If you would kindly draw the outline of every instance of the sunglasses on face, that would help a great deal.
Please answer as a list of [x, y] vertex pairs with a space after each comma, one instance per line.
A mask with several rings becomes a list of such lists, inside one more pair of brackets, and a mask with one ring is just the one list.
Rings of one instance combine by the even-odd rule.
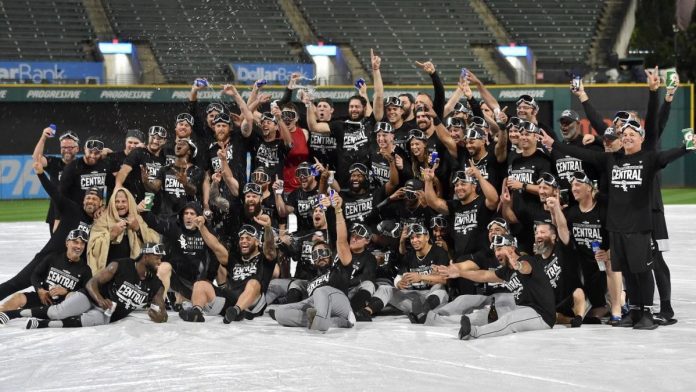
[[629, 120], [625, 122], [625, 124], [621, 127], [622, 131], [626, 129], [626, 128], [630, 128], [639, 132], [642, 132], [642, 127], [640, 123], [638, 121], [634, 120]]
[[225, 113], [218, 113], [213, 120], [213, 124], [220, 123], [230, 124], [231, 122], [230, 116]]
[[431, 229], [437, 227], [442, 228], [446, 228], [448, 227], [448, 223], [447, 219], [441, 216], [436, 216], [430, 219], [430, 227]]
[[408, 189], [405, 189], [404, 191], [404, 195], [406, 199], [410, 200], [414, 200], [418, 198], [418, 196], [417, 191]]
[[308, 167], [298, 167], [295, 171], [295, 176], [299, 178], [303, 177], [307, 177], [311, 176], [311, 169]]
[[369, 231], [364, 225], [360, 224], [355, 224], [351, 229], [351, 233], [355, 234], [360, 237], [363, 238], [369, 238]]
[[319, 260], [324, 258], [328, 258], [332, 255], [330, 249], [326, 248], [318, 248], [313, 250], [312, 249], [311, 256], [312, 261], [316, 263]]
[[459, 118], [451, 117], [446, 120], [446, 127], [449, 128], [453, 127], [458, 128], [464, 128], [464, 121]]
[[177, 125], [178, 123], [183, 121], [188, 123], [191, 126], [193, 126], [194, 122], [194, 120], [193, 116], [188, 113], [182, 113], [178, 115], [177, 114], [176, 121]]
[[103, 142], [99, 140], [88, 140], [85, 145], [85, 149], [89, 151], [94, 150], [101, 152], [104, 148], [105, 147]]
[[76, 229], [70, 231], [67, 237], [67, 241], [69, 241], [79, 239], [86, 243], [89, 239], [89, 235], [84, 231], [82, 230]]
[[555, 188], [556, 188], [560, 187], [556, 179], [552, 174], [548, 173], [544, 172], [546, 173], [541, 173], [540, 177], [536, 182], [538, 185], [544, 183]]
[[262, 113], [261, 122], [266, 121], [271, 121], [275, 123], [276, 123], [276, 120], [272, 113], [268, 112], [264, 112]]
[[539, 128], [534, 124], [530, 122], [526, 121], [522, 121], [519, 126], [519, 131], [521, 132], [525, 132], [529, 133], [538, 134], [540, 133]]
[[375, 131], [376, 133], [381, 132], [389, 133], [393, 133], [393, 129], [392, 125], [386, 122], [378, 122], [375, 126]]
[[281, 113], [281, 118], [284, 120], [290, 121], [294, 121], [297, 117], [297, 113], [293, 111], [289, 110], [283, 110]]
[[240, 237], [245, 234], [253, 237], [257, 239], [259, 238], [259, 233], [257, 229], [253, 226], [246, 224], [239, 229], [238, 236]]
[[495, 235], [490, 245], [491, 250], [492, 249], [497, 247], [508, 246], [515, 246], [516, 248], [516, 239], [505, 236]]
[[473, 177], [468, 176], [465, 171], [456, 171], [453, 177], [452, 184], [456, 184], [457, 182], [461, 181], [466, 183], [475, 184], [477, 183], [476, 179]]
[[148, 130], [149, 137], [150, 136], [157, 136], [161, 138], [167, 138], [167, 132], [165, 128], [160, 126], [151, 126]]

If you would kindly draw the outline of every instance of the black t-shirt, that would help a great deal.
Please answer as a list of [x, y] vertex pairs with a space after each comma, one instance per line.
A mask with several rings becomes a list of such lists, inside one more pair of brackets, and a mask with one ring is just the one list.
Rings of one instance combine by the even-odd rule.
[[291, 256], [297, 263], [295, 271], [294, 278], [298, 279], [309, 280], [317, 276], [317, 271], [311, 258], [311, 254], [313, 243], [312, 239], [317, 232], [321, 232], [325, 242], [330, 243], [330, 239], [328, 235], [328, 230], [318, 230], [304, 230], [297, 233], [292, 236], [290, 245], [283, 244], [280, 248]]
[[103, 159], [98, 160], [96, 164], [92, 165], [87, 165], [83, 158], [76, 159], [65, 167], [61, 176], [59, 189], [62, 194], [68, 198], [75, 201], [83, 201], [85, 190], [94, 187], [104, 190], [107, 185], [107, 176], [111, 175], [109, 162]]
[[349, 281], [343, 271], [336, 265], [319, 272], [307, 285], [307, 290], [308, 296], [312, 296], [313, 292], [317, 289], [324, 286], [329, 286], [339, 290], [345, 293], [347, 293], [349, 286]]
[[152, 210], [156, 213], [163, 216], [177, 214], [184, 206], [187, 202], [192, 201], [201, 200], [203, 183], [205, 174], [199, 167], [192, 165], [186, 169], [186, 175], [188, 182], [196, 188], [196, 194], [192, 195], [187, 194], [185, 189], [177, 177], [179, 169], [171, 165], [167, 165], [160, 168], [156, 176], [157, 180], [161, 181], [161, 188], [156, 196], [155, 205]]
[[609, 249], [609, 237], [601, 217], [599, 204], [597, 203], [594, 208], [586, 212], [580, 210], [579, 205], [571, 206], [565, 214], [570, 234], [571, 248], [575, 251], [568, 253], [578, 259], [595, 263], [594, 254], [592, 247], [592, 243], [596, 241], [600, 243], [600, 248], [605, 250]]
[[382, 220], [386, 219], [393, 220], [401, 225], [401, 227], [406, 227], [412, 224], [419, 224], [427, 228], [429, 225], [431, 217], [435, 214], [431, 208], [417, 204], [411, 207], [407, 205], [405, 200], [397, 200], [399, 201], [389, 203], [379, 211]]
[[[57, 212], [61, 219], [59, 224], [44, 247], [39, 252], [37, 256], [55, 252], [64, 252], [66, 239], [70, 231], [76, 229], [81, 230], [89, 234], [94, 219], [85, 213], [82, 204], [82, 199], [73, 200], [63, 195], [48, 178], [45, 173], [37, 176], [53, 202]], [[84, 251], [82, 258], [87, 258]]]
[[261, 166], [266, 167], [272, 181], [276, 175], [281, 179], [283, 178], [283, 169], [286, 157], [290, 149], [286, 145], [282, 139], [276, 139], [269, 142], [265, 141], [258, 133], [254, 133], [250, 138], [249, 143], [249, 151], [252, 152], [252, 171]]
[[[494, 145], [489, 145], [487, 148], [487, 153], [480, 160], [474, 160], [474, 164], [479, 170], [484, 178], [495, 188], [497, 192], [500, 192], [502, 185], [502, 181], [505, 176], [507, 167], [505, 162], [498, 162], [494, 152]], [[472, 159], [467, 149], [459, 149], [458, 158], [460, 171], [469, 167], [469, 159]]]
[[337, 142], [336, 138], [328, 134], [315, 132], [309, 132], [310, 136], [308, 142], [307, 142], [310, 154], [309, 161], [313, 162], [316, 157], [323, 165], [327, 165], [331, 168], [336, 168], [338, 151], [337, 153]]
[[408, 137], [409, 131], [413, 129], [418, 129], [417, 123], [415, 119], [407, 122], [403, 122], [399, 128], [394, 128], [394, 144], [399, 147], [403, 149], [404, 151], [408, 151], [408, 147], [406, 142]]
[[337, 140], [337, 157], [336, 176], [341, 186], [347, 186], [348, 170], [351, 164], [358, 162], [363, 163], [366, 167], [370, 167], [369, 159], [371, 134], [374, 127], [375, 122], [372, 116], [368, 118], [364, 118], [359, 121], [342, 120], [337, 120], [329, 122], [330, 134]]
[[[197, 148], [197, 153], [195, 157], [189, 159], [190, 163], [201, 168], [201, 170], [205, 171], [207, 160], [203, 146], [207, 146], [207, 144], [198, 143], [194, 143]], [[171, 147], [166, 147], [163, 149], [163, 153], [165, 156], [165, 164], [168, 165], [173, 164], [176, 160], [175, 149]]]
[[515, 214], [519, 223], [512, 226], [512, 230], [518, 241], [518, 249], [529, 254], [533, 254], [534, 232], [534, 228], [535, 222], [543, 222], [552, 223], [551, 215], [548, 211], [544, 210], [541, 204], [523, 204], [520, 208], [516, 209]]
[[191, 282], [203, 279], [211, 280], [215, 277], [219, 263], [214, 254], [205, 243], [198, 229], [190, 230], [186, 229], [178, 215], [167, 219], [160, 219], [151, 213], [144, 213], [143, 218], [150, 228], [155, 230], [162, 235], [167, 251], [167, 260], [171, 265], [176, 274]]
[[[432, 272], [432, 265], [441, 265], [445, 266], [449, 264], [449, 255], [444, 249], [436, 245], [432, 245], [429, 251], [423, 258], [419, 258], [414, 250], [410, 250], [403, 256], [400, 270], [400, 274], [402, 275], [407, 272], [416, 272], [422, 275], [430, 275]], [[431, 286], [424, 282], [412, 283], [409, 289], [417, 290], [428, 290]]]
[[543, 264], [534, 257], [528, 256], [520, 256], [520, 260], [528, 262], [532, 267], [532, 273], [526, 275], [513, 270], [506, 266], [500, 268], [495, 271], [496, 276], [505, 281], [505, 285], [510, 292], [514, 295], [515, 301], [518, 306], [527, 306], [533, 308], [551, 328], [555, 325], [556, 318], [554, 292], [544, 270]]
[[[531, 185], [535, 185], [542, 172], [551, 172], [551, 163], [548, 157], [538, 150], [531, 155], [526, 157], [522, 155], [516, 154], [512, 159], [508, 168], [508, 177], [515, 179], [525, 184]], [[516, 210], [524, 204], [540, 204], [538, 195], [532, 194], [521, 189], [517, 191], [510, 191], [513, 198], [513, 206]]]
[[41, 262], [33, 272], [31, 278], [32, 285], [37, 292], [39, 288], [47, 290], [56, 285], [62, 286], [70, 292], [74, 292], [84, 288], [87, 282], [92, 276], [91, 269], [83, 259], [76, 262], [71, 262], [68, 260], [65, 252], [48, 254]]
[[247, 282], [251, 279], [259, 281], [262, 286], [262, 292], [265, 292], [272, 275], [275, 264], [275, 260], [268, 260], [262, 252], [258, 252], [256, 255], [252, 256], [245, 260], [241, 255], [235, 255], [229, 260], [227, 265], [228, 275], [227, 287], [233, 291], [239, 291], [243, 290]]
[[318, 184], [313, 190], [306, 191], [299, 187], [290, 193], [286, 202], [289, 205], [293, 207], [294, 213], [297, 217], [298, 230], [307, 230], [313, 228], [312, 215], [313, 207], [318, 203]]
[[157, 275], [148, 272], [144, 280], [141, 280], [136, 269], [136, 261], [129, 258], [123, 258], [112, 261], [118, 263], [118, 268], [112, 280], [108, 282], [100, 287], [100, 292], [103, 297], [108, 299], [118, 304], [110, 319], [110, 322], [115, 322], [125, 317], [134, 310], [147, 308], [154, 297], [163, 285]]
[[141, 147], [131, 151], [125, 159], [123, 164], [131, 167], [133, 173], [133, 182], [130, 184], [133, 188], [128, 188], [137, 203], [139, 203], [144, 197], [146, 191], [141, 180], [141, 166], [142, 164], [147, 172], [147, 177], [149, 181], [155, 180], [159, 171], [166, 163], [166, 158], [164, 151], [160, 151], [158, 156], [151, 152], [146, 147]]
[[[374, 255], [366, 249], [361, 253], [352, 253], [352, 258], [351, 263], [347, 266], [340, 265], [341, 270], [345, 273], [347, 278], [349, 281], [349, 286], [352, 287], [358, 286], [363, 281], [374, 281], [376, 277], [376, 272], [377, 264]], [[335, 262], [340, 264], [340, 260]]]
[[[556, 149], [552, 149], [551, 154], [552, 159], [555, 161], [555, 170], [562, 189], [570, 189], [570, 181], [575, 171], [576, 172], [584, 172], [591, 180], [599, 180], [599, 175], [593, 165], [583, 165], [583, 161], [569, 154], [565, 154]], [[583, 145], [581, 136], [569, 142], [565, 142], [568, 144], [594, 151], [603, 151], [602, 147], [596, 144]], [[572, 197], [572, 193], [568, 194]]]
[[[246, 163], [248, 147], [248, 143], [241, 133], [241, 131], [233, 130], [230, 134], [229, 140], [226, 147], [226, 154], [227, 160], [235, 178], [239, 183], [241, 188], [246, 182]], [[220, 160], [217, 155], [217, 151], [222, 148], [218, 142], [210, 143], [207, 153], [209, 159], [206, 169], [211, 173], [222, 171], [222, 166]], [[224, 184], [220, 187], [227, 187]]]
[[377, 215], [376, 211], [372, 206], [376, 206], [375, 195], [369, 192], [358, 195], [350, 191], [340, 192], [343, 200], [343, 210], [345, 219], [349, 229], [355, 223], [372, 224]]
[[471, 202], [464, 204], [459, 200], [448, 200], [447, 205], [449, 212], [448, 220], [450, 224], [450, 235], [454, 243], [454, 260], [459, 262], [461, 257], [474, 253], [486, 247], [488, 243], [486, 227], [494, 212], [488, 209], [486, 205], [485, 198], [481, 196], [478, 196]]
[[121, 242], [117, 243], [112, 243], [109, 245], [108, 258], [109, 261], [117, 259], [126, 258], [130, 257], [130, 246], [127, 229], [123, 234]]

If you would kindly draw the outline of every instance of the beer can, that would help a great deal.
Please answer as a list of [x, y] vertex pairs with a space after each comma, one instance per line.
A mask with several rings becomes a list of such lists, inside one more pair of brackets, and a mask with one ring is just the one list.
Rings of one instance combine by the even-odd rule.
[[116, 302], [112, 302], [112, 304], [110, 308], [105, 311], [104, 310], [104, 315], [108, 317], [111, 317], [117, 306], [117, 304]]
[[57, 129], [57, 126], [54, 124], [50, 124], [49, 127], [50, 128], [52, 129], [50, 138], [51, 137], [55, 137]]
[[675, 88], [678, 83], [678, 75], [675, 69], [671, 69], [666, 71], [665, 76], [665, 82], [666, 88], [670, 89], [671, 88]]
[[146, 192], [144, 196], [145, 205], [145, 209], [146, 211], [150, 211], [152, 208], [154, 201], [154, 197], [155, 197], [154, 193], [148, 192]]
[[685, 146], [687, 150], [692, 150], [696, 149], [694, 143], [693, 136], [694, 138], [694, 132], [693, 128], [685, 128], [687, 129], [682, 129], [682, 131], [684, 139]]

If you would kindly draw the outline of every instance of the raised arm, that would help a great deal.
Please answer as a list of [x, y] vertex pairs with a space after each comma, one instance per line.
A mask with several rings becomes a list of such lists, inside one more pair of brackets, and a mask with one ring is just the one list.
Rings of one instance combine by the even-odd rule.
[[485, 202], [486, 206], [489, 210], [495, 210], [499, 202], [499, 198], [496, 190], [490, 182], [482, 175], [480, 171], [476, 166], [471, 158], [469, 160], [469, 167], [466, 168], [466, 174], [470, 177], [476, 178], [481, 188], [483, 194], [485, 198]]
[[469, 70], [467, 73], [467, 78], [470, 83], [474, 84], [477, 88], [483, 100], [486, 104], [496, 115], [500, 111], [500, 107], [497, 101], [490, 92], [485, 86], [482, 82], [474, 73]]
[[52, 137], [53, 129], [47, 126], [42, 132], [41, 136], [38, 141], [33, 152], [32, 157], [34, 161], [39, 161], [43, 167], [47, 167], [47, 160], [43, 154], [45, 147], [45, 143], [48, 137]]
[[551, 213], [552, 223], [556, 226], [558, 235], [559, 238], [564, 245], [568, 245], [570, 242], [570, 234], [568, 226], [567, 221], [564, 214], [561, 209], [560, 201], [555, 197], [549, 197], [546, 199], [546, 203], [549, 208]]
[[277, 256], [277, 249], [275, 245], [275, 239], [274, 233], [272, 229], [272, 221], [269, 215], [262, 214], [253, 218], [255, 222], [259, 224], [264, 228], [263, 247], [263, 254], [267, 260], [275, 260]]
[[591, 125], [599, 135], [603, 135], [604, 131], [606, 130], [607, 126], [604, 122], [602, 117], [591, 104], [588, 96], [584, 89], [584, 86], [582, 80], [579, 83], [579, 88], [573, 91], [571, 83], [571, 90], [572, 94], [576, 96], [579, 100], [582, 105], [585, 112], [586, 116], [589, 121]]
[[243, 118], [241, 129], [241, 132], [244, 137], [249, 137], [251, 134], [253, 126], [253, 113], [249, 109], [242, 97], [239, 93], [234, 85], [228, 85], [223, 86], [222, 92], [226, 95], [231, 96], [240, 109], [242, 118]]
[[334, 194], [334, 206], [336, 222], [336, 246], [337, 254], [342, 265], [347, 267], [352, 261], [352, 254], [350, 250], [348, 234], [347, 228], [342, 208], [342, 199], [338, 194]]
[[271, 110], [271, 114], [273, 115], [275, 120], [278, 125], [280, 136], [284, 143], [288, 148], [293, 148], [293, 140], [292, 136], [288, 127], [282, 119], [282, 112], [278, 106], [274, 106]]
[[424, 170], [423, 174], [424, 182], [424, 194], [427, 205], [431, 208], [442, 214], [449, 214], [449, 210], [446, 201], [438, 197], [437, 193], [435, 192], [433, 184], [434, 176], [434, 169], [430, 168]]
[[373, 110], [375, 121], [381, 121], [384, 116], [384, 88], [380, 69], [381, 63], [381, 59], [379, 56], [375, 55], [373, 49], [370, 50], [371, 58], [371, 62], [373, 77], [374, 92], [373, 99]]
[[310, 102], [306, 104], [307, 112], [307, 120], [309, 131], [313, 132], [322, 133], [330, 133], [330, 128], [328, 123], [322, 122], [318, 122], [316, 114], [316, 108], [311, 100]]
[[658, 92], [660, 84], [660, 79], [657, 66], [653, 69], [645, 69], [649, 91], [649, 96], [647, 109], [645, 117], [645, 122], [644, 127], [645, 133], [645, 137], [642, 148], [646, 150], [656, 150], [659, 138], [658, 129], [658, 115], [659, 101]]
[[468, 83], [466, 81], [460, 78], [458, 83], [458, 87], [454, 90], [449, 99], [445, 105], [443, 111], [443, 117], [447, 117], [451, 113], [453, 112], [455, 106], [460, 100], [464, 95], [462, 87], [464, 83]]
[[444, 116], [445, 97], [445, 93], [444, 86], [439, 76], [433, 63], [429, 61], [423, 63], [416, 61], [415, 64], [424, 71], [429, 74], [432, 81], [434, 93], [433, 94], [433, 108], [438, 117], [443, 118]]

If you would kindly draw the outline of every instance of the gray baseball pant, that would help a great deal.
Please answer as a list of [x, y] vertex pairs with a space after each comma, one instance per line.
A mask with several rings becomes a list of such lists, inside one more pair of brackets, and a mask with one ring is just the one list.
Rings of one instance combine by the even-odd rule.
[[347, 296], [341, 291], [329, 286], [324, 286], [315, 290], [312, 296], [298, 303], [289, 304], [278, 306], [275, 310], [275, 318], [278, 323], [284, 326], [297, 327], [308, 327], [308, 322], [306, 313], [307, 309], [313, 307], [317, 312], [312, 325], [311, 329], [322, 331], [327, 331], [330, 327], [351, 328], [353, 325], [354, 316]]
[[403, 290], [393, 287], [384, 285], [380, 285], [375, 292], [374, 297], [379, 298], [385, 306], [390, 304], [404, 313], [421, 313], [426, 300], [429, 296], [433, 295], [437, 296], [442, 304], [447, 303], [448, 295], [444, 285], [440, 284], [435, 284], [428, 290], [411, 290], [407, 289]]
[[425, 325], [434, 326], [442, 326], [460, 323], [461, 316], [465, 314], [470, 314], [469, 318], [480, 317], [479, 313], [485, 316], [487, 321], [488, 311], [486, 306], [491, 304], [493, 298], [495, 298], [496, 310], [499, 317], [508, 312], [515, 307], [514, 296], [510, 293], [497, 293], [490, 296], [478, 295], [460, 295], [452, 301], [435, 309], [428, 312], [425, 323]]
[[513, 333], [549, 329], [551, 328], [543, 319], [539, 313], [531, 307], [523, 306], [518, 306], [501, 316], [494, 323], [486, 324], [488, 319], [478, 318], [471, 320], [472, 326], [469, 339], [475, 339], [501, 336]]

